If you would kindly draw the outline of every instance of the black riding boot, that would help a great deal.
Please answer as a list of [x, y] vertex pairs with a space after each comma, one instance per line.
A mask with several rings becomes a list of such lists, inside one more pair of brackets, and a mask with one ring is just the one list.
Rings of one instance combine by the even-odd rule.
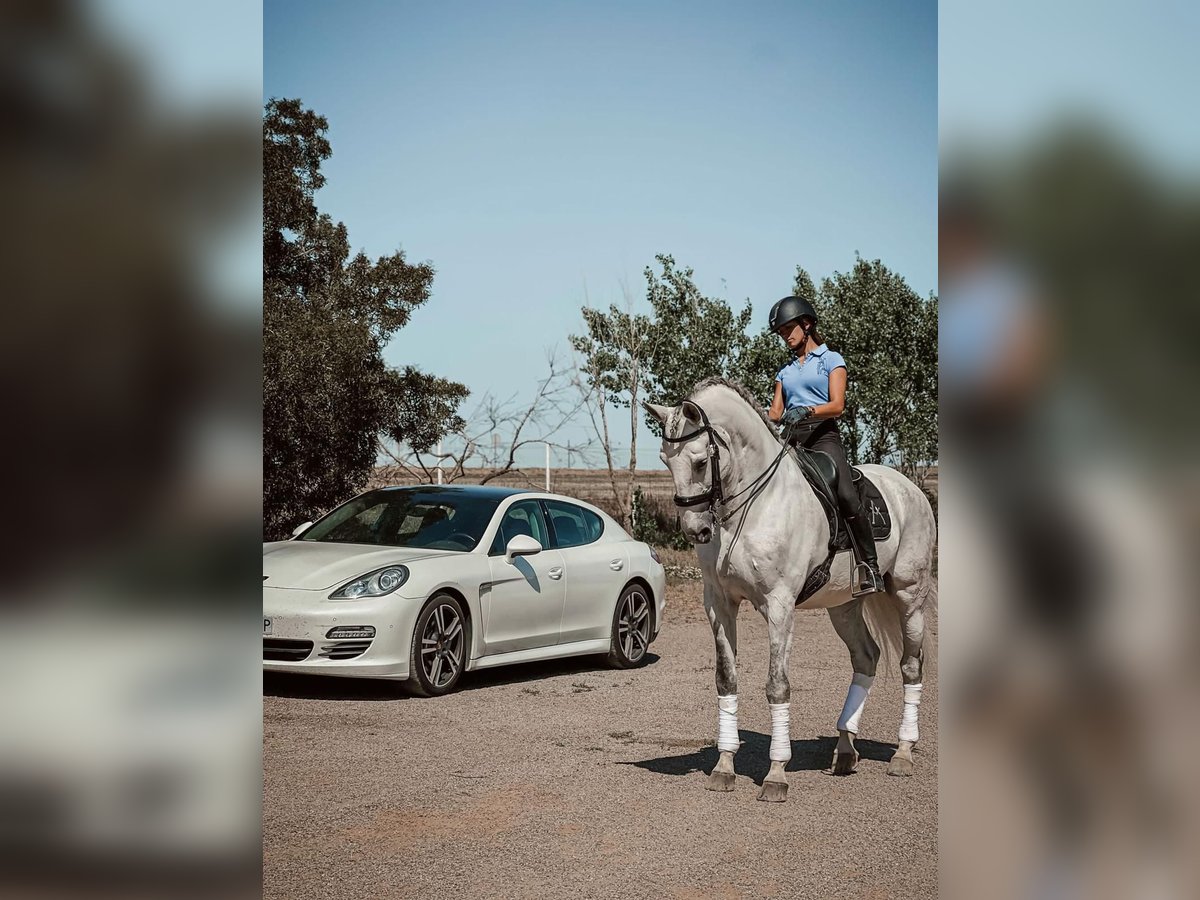
[[870, 522], [865, 516], [846, 517], [846, 522], [862, 565], [859, 589], [854, 593], [858, 595], [884, 591], [884, 582], [879, 569], [875, 543]]

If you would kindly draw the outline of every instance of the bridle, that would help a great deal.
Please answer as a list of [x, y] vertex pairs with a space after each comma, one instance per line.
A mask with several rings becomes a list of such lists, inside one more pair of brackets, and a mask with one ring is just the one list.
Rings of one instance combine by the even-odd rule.
[[[683, 443], [705, 433], [708, 437], [708, 455], [710, 463], [710, 484], [708, 490], [696, 494], [685, 496], [674, 494], [675, 505], [685, 508], [707, 504], [708, 510], [718, 522], [723, 524], [736, 512], [749, 504], [764, 489], [790, 447], [785, 442], [776, 458], [750, 483], [727, 498], [724, 494], [720, 468], [720, 446], [723, 442], [712, 426], [703, 408], [693, 401], [688, 401], [700, 414], [701, 426], [688, 434], [673, 438], [666, 436], [664, 427], [663, 441], [669, 443]], [[748, 492], [749, 496], [735, 508], [718, 516], [716, 506], [724, 506]]]
[[691, 433], [673, 438], [666, 436], [664, 428], [663, 441], [670, 443], [684, 443], [703, 433], [708, 435], [709, 440], [707, 453], [710, 463], [710, 485], [707, 491], [687, 496], [674, 495], [674, 501], [677, 506], [690, 507], [708, 503], [710, 508], [716, 504], [724, 502], [720, 473], [720, 452], [719, 447], [720, 439], [712, 427], [705, 412], [699, 405], [691, 402], [699, 413], [702, 421], [701, 427]]

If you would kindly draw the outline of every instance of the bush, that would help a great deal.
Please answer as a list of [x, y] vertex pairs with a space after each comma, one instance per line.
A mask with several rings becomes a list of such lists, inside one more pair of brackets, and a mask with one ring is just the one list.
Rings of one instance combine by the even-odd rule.
[[665, 510], [662, 504], [645, 496], [640, 487], [635, 487], [632, 503], [633, 538], [653, 546], [684, 550], [689, 549], [691, 545], [684, 535], [680, 526], [679, 519], [672, 503], [670, 511]]

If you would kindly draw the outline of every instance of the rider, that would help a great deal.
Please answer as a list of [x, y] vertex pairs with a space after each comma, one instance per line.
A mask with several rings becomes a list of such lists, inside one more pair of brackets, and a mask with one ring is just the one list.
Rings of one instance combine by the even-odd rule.
[[770, 310], [769, 327], [781, 337], [796, 357], [777, 374], [769, 418], [789, 428], [787, 439], [808, 448], [823, 451], [833, 457], [838, 473], [838, 503], [868, 573], [861, 579], [861, 590], [882, 591], [883, 587], [870, 520], [865, 516], [835, 420], [844, 410], [847, 379], [846, 362], [840, 354], [828, 348], [817, 329], [817, 315], [812, 305], [802, 297], [790, 296], [778, 301]]

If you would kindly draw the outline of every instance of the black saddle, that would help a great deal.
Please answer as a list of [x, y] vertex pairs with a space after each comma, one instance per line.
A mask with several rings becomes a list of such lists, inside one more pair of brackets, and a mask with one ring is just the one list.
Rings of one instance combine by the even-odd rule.
[[[833, 559], [837, 553], [852, 549], [850, 535], [837, 501], [838, 470], [832, 457], [827, 453], [798, 446], [793, 446], [794, 456], [825, 510], [830, 530], [829, 552], [826, 560], [811, 573], [796, 601], [798, 605], [822, 588], [828, 582]], [[871, 524], [873, 536], [877, 542], [886, 540], [891, 534], [890, 512], [885, 500], [875, 484], [858, 467], [852, 467], [852, 475], [863, 509]]]

